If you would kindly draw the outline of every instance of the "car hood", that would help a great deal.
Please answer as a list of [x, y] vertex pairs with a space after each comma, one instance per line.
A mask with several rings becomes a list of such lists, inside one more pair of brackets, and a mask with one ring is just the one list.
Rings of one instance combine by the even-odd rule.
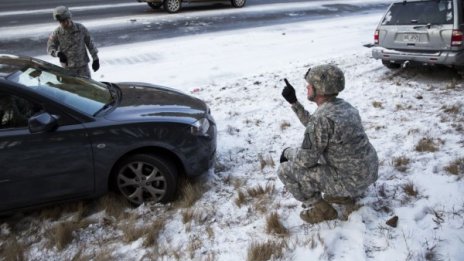
[[204, 117], [207, 112], [207, 107], [205, 103], [199, 99], [170, 88], [153, 85], [146, 83], [138, 83], [127, 82], [123, 83], [116, 83], [120, 90], [116, 104], [115, 109], [105, 115], [105, 118], [109, 120], [118, 121], [150, 120], [183, 122], [192, 123], [197, 120]]

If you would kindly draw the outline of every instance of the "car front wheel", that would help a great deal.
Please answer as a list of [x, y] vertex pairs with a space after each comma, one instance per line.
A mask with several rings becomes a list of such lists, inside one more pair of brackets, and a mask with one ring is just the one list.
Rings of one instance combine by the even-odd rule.
[[231, 0], [231, 3], [233, 7], [239, 8], [243, 7], [246, 3], [246, 0]]
[[173, 200], [176, 191], [177, 177], [177, 171], [175, 167], [170, 161], [158, 156], [146, 154], [139, 154], [130, 157], [121, 162], [116, 170], [116, 184], [117, 188], [122, 195], [133, 204], [139, 205], [145, 202], [151, 201], [164, 203]]
[[165, 0], [163, 5], [165, 10], [170, 13], [175, 13], [179, 11], [181, 7], [181, 0]]

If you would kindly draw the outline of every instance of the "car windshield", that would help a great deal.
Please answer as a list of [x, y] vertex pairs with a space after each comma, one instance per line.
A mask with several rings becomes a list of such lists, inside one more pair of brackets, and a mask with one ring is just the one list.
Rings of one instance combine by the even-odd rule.
[[385, 16], [382, 22], [383, 25], [413, 25], [420, 24], [424, 25], [429, 24], [453, 24], [453, 1], [449, 0], [444, 0], [438, 1], [434, 0], [432, 1], [406, 2], [393, 4]]
[[10, 71], [10, 74], [5, 78], [11, 81], [21, 84], [33, 89], [37, 92], [60, 103], [68, 106], [88, 115], [93, 115], [107, 104], [111, 103], [113, 98], [107, 86], [99, 82], [88, 79], [73, 76], [66, 73], [61, 70], [45, 69], [47, 68], [34, 64], [23, 66], [13, 65], [3, 66], [0, 71]]

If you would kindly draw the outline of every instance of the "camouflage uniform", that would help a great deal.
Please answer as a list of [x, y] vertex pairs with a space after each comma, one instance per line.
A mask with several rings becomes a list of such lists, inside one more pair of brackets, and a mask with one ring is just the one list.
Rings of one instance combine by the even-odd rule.
[[360, 196], [370, 184], [374, 183], [378, 176], [378, 160], [376, 152], [363, 129], [361, 119], [357, 110], [344, 100], [335, 98], [318, 107], [314, 114], [310, 115], [299, 102], [293, 104], [292, 109], [306, 128], [302, 148], [286, 148], [284, 155], [289, 161], [281, 163], [278, 173], [279, 177], [296, 199], [310, 205], [321, 200], [321, 193], [331, 197], [353, 197]]
[[60, 26], [54, 30], [54, 32], [49, 37], [47, 45], [47, 52], [54, 57], [57, 57], [58, 52], [63, 52], [67, 58], [67, 65], [62, 64], [63, 67], [80, 76], [90, 78], [90, 71], [88, 66], [89, 60], [86, 49], [87, 47], [94, 61], [98, 59], [97, 55], [98, 51], [86, 27], [79, 23], [72, 22], [71, 28], [64, 29]]

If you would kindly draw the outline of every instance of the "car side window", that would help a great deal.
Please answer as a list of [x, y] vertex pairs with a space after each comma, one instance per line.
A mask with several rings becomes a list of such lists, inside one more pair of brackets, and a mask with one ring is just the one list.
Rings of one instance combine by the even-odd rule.
[[35, 114], [41, 110], [41, 106], [20, 97], [9, 94], [0, 93], [0, 130], [4, 129], [19, 128], [26, 128], [28, 125], [28, 119]]

